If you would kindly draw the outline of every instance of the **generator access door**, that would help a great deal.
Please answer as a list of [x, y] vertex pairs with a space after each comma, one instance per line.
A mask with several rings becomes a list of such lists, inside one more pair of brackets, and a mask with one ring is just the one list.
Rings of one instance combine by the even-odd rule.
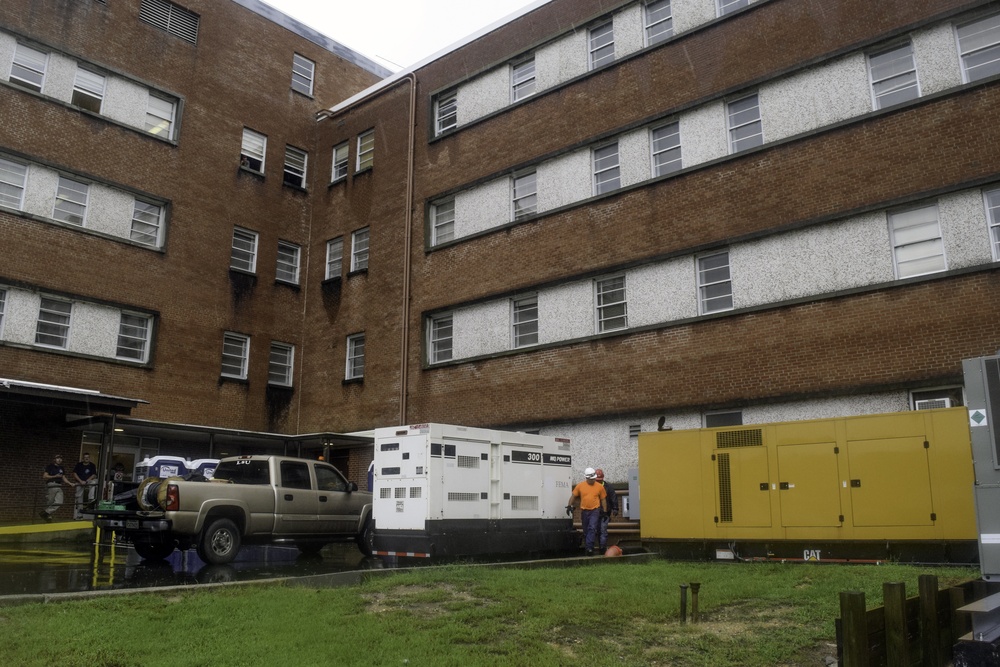
[[767, 450], [763, 445], [761, 429], [746, 429], [741, 431], [716, 432], [716, 448], [713, 452], [716, 477], [716, 508], [717, 526], [722, 527], [771, 527], [770, 489]]
[[847, 442], [849, 479], [843, 481], [850, 490], [854, 526], [933, 526], [933, 505], [926, 437], [920, 436], [863, 440], [852, 440]]
[[841, 520], [842, 513], [839, 487], [838, 450], [836, 443], [788, 444], [777, 446], [778, 472], [778, 496], [780, 501], [781, 523], [783, 527], [838, 527], [842, 525]]

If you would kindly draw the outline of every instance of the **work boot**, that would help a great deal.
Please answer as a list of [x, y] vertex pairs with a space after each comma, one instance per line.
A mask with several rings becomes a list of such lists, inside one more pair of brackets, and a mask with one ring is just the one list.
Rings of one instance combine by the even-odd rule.
[[52, 517], [44, 510], [40, 512], [39, 516], [47, 522], [51, 523], [52, 521]]
[[594, 551], [591, 549], [589, 549], [585, 551], [585, 556], [590, 557], [594, 555]]

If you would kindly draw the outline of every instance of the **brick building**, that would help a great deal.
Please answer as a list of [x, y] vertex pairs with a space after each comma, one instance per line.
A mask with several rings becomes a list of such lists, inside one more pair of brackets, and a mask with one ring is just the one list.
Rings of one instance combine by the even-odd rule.
[[[555, 433], [573, 439], [577, 469], [600, 465], [617, 482], [635, 465], [638, 431], [875, 413], [962, 402], [961, 361], [1000, 348], [996, 293], [1000, 238], [1000, 158], [994, 148], [1000, 94], [1000, 2], [981, 0], [658, 0], [554, 0], [539, 2], [411, 69], [380, 80], [357, 56], [326, 52], [247, 8], [254, 3], [186, 3], [202, 19], [196, 47], [137, 20], [143, 1], [16, 0], [0, 10], [0, 72], [21, 42], [60, 49], [178, 103], [178, 136], [168, 141], [86, 112], [87, 97], [57, 101], [11, 82], [0, 87], [0, 148], [9, 164], [31, 164], [53, 210], [64, 171], [101, 181], [110, 203], [128, 196], [168, 212], [169, 226], [117, 241], [113, 225], [88, 233], [30, 206], [31, 177], [20, 210], [0, 209], [0, 283], [9, 291], [0, 337], [0, 377], [97, 389], [104, 395], [142, 399], [129, 410], [137, 418], [299, 436], [431, 421]], [[81, 301], [81, 347], [60, 350], [38, 340], [65, 300]], [[317, 91], [325, 71], [331, 93], [308, 97], [289, 90], [292, 51], [316, 63]], [[136, 344], [121, 346], [133, 316], [149, 322], [148, 358], [131, 360]], [[139, 31], [155, 45], [138, 56], [127, 49]], [[111, 316], [115, 327], [109, 342], [89, 332]], [[307, 154], [306, 189], [295, 186], [302, 153]], [[113, 21], [117, 40], [93, 39]], [[0, 434], [0, 452], [23, 452]], [[211, 35], [228, 48], [212, 51]]]

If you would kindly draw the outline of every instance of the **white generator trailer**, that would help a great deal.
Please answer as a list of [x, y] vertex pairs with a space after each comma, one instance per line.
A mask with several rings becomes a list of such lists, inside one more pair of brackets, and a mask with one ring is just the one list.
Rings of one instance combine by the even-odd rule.
[[419, 557], [445, 557], [492, 553], [527, 553], [563, 551], [574, 547], [578, 539], [565, 508], [572, 489], [572, 462], [569, 439], [441, 424], [421, 424], [375, 429], [373, 516], [375, 523], [374, 554], [384, 556]]

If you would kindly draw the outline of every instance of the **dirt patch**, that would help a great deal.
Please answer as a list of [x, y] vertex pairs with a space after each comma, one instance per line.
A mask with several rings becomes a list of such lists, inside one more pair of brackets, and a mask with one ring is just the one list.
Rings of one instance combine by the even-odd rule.
[[448, 612], [449, 607], [457, 603], [473, 603], [485, 605], [490, 603], [454, 586], [446, 584], [438, 586], [405, 586], [394, 589], [391, 595], [379, 592], [364, 595], [367, 612], [376, 614], [401, 610], [405, 610], [417, 613], [424, 617], [438, 616]]

